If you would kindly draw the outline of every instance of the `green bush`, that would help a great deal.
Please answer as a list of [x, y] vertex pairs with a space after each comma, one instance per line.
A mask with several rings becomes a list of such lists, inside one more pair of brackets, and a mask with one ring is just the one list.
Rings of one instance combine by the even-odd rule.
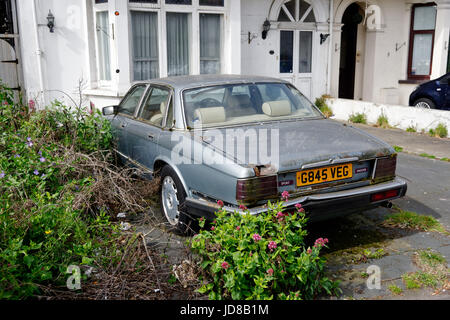
[[367, 124], [367, 118], [365, 114], [363, 113], [357, 113], [355, 114], [351, 114], [349, 118], [349, 121], [353, 123], [356, 123]]
[[326, 102], [326, 97], [325, 95], [315, 100], [315, 104], [324, 115], [328, 118], [332, 116], [333, 114], [332, 110], [328, 105]]
[[[191, 244], [193, 251], [199, 254], [202, 260], [200, 265], [207, 273], [212, 280], [200, 288], [199, 292], [209, 294], [210, 299], [311, 299], [322, 293], [331, 294], [338, 291], [337, 284], [324, 276], [325, 259], [319, 256], [322, 247], [326, 246], [327, 239], [318, 239], [313, 247], [306, 247], [304, 240], [307, 233], [305, 229], [306, 220], [303, 208], [291, 213], [283, 213], [283, 203], [274, 204], [268, 203], [268, 213], [257, 215], [230, 214], [222, 210], [217, 213], [217, 217], [209, 230], [201, 230], [199, 234], [194, 237]], [[201, 219], [200, 224], [202, 228], [206, 225]]]
[[114, 259], [105, 253], [105, 244], [112, 242], [108, 250], [114, 247], [114, 242], [119, 233], [117, 227], [111, 223], [103, 208], [99, 208], [95, 215], [89, 214], [84, 210], [75, 208], [74, 199], [83, 191], [88, 190], [95, 179], [88, 175], [82, 176], [73, 170], [64, 153], [65, 148], [71, 148], [87, 153], [110, 148], [112, 141], [109, 124], [98, 113], [90, 114], [79, 109], [71, 110], [56, 102], [51, 108], [38, 112], [29, 110], [28, 106], [14, 101], [11, 91], [0, 84], [0, 289], [0, 299], [17, 299], [29, 297], [42, 292], [42, 288], [50, 284], [64, 286], [66, 279], [66, 270], [69, 264], [82, 265], [90, 265], [95, 257], [98, 263], [103, 259], [107, 260]]
[[447, 137], [448, 136], [448, 132], [447, 128], [444, 123], [439, 123], [435, 130], [435, 135], [441, 138]]
[[386, 115], [382, 114], [378, 117], [377, 122], [377, 126], [381, 127], [382, 128], [388, 128], [390, 127], [388, 119]]

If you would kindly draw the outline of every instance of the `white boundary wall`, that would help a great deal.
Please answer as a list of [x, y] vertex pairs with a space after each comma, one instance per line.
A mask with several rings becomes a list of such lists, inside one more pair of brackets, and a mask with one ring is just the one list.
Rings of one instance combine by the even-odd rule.
[[378, 117], [383, 114], [386, 116], [391, 126], [405, 130], [409, 127], [415, 127], [418, 132], [422, 130], [427, 132], [431, 129], [435, 129], [439, 123], [443, 123], [450, 133], [450, 111], [424, 109], [412, 107], [393, 105], [381, 104], [369, 102], [343, 99], [327, 99], [327, 103], [333, 111], [333, 115], [332, 119], [341, 120], [348, 120], [351, 114], [362, 113], [366, 115], [368, 123], [376, 124]]

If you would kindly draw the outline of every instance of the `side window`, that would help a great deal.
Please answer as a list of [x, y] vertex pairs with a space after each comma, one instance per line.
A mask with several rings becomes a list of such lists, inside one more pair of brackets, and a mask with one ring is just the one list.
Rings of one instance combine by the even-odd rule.
[[144, 94], [146, 87], [147, 86], [139, 86], [134, 88], [132, 92], [128, 94], [120, 104], [119, 109], [119, 113], [120, 113], [132, 116], [138, 106], [143, 94]]
[[170, 97], [170, 90], [163, 88], [153, 87], [150, 93], [147, 97], [139, 113], [138, 118], [143, 120], [148, 121], [157, 126], [161, 126], [162, 124], [167, 106], [169, 95]]

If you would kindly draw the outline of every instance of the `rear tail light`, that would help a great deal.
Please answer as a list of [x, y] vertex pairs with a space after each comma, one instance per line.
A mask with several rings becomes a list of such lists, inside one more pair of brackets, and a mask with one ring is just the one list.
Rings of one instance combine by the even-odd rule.
[[393, 198], [398, 197], [399, 193], [400, 193], [399, 189], [393, 189], [395, 190], [391, 190], [374, 194], [371, 195], [371, 202], [376, 202]]
[[250, 204], [256, 202], [260, 200], [264, 200], [276, 197], [278, 193], [278, 189], [277, 176], [275, 175], [273, 176], [267, 176], [259, 177], [248, 179], [238, 179], [236, 187], [236, 198], [239, 203], [246, 204]]
[[377, 159], [375, 171], [373, 176], [374, 180], [386, 178], [391, 178], [395, 177], [397, 155], [393, 155], [393, 156], [386, 158], [381, 158]]

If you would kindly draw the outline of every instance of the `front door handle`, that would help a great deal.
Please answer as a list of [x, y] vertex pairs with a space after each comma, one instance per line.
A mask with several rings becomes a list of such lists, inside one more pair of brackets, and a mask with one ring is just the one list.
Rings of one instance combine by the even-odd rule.
[[127, 125], [127, 123], [121, 123], [120, 126], [121, 128], [125, 128]]
[[151, 132], [150, 134], [149, 132], [148, 137], [150, 140], [154, 140], [154, 136]]

